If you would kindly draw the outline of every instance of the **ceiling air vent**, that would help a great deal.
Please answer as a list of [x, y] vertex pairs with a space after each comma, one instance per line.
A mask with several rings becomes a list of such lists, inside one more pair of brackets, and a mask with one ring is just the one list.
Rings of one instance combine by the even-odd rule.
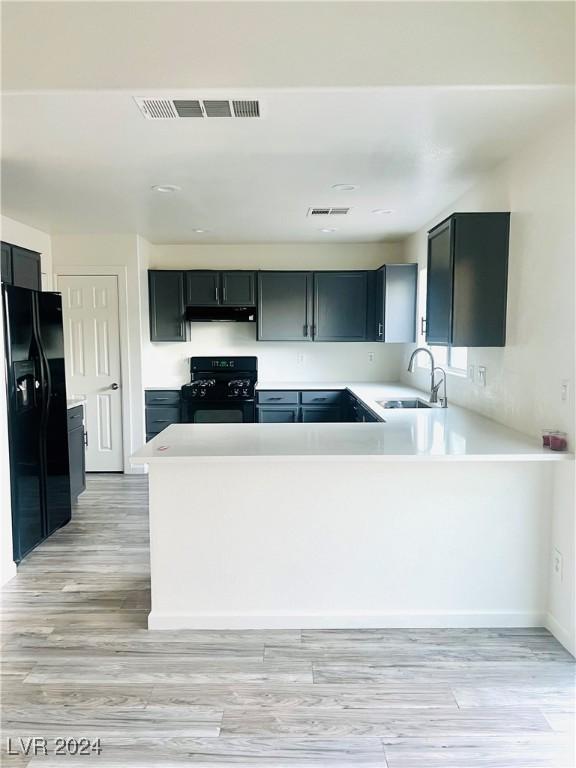
[[351, 209], [348, 207], [312, 207], [308, 209], [308, 216], [316, 216], [339, 215], [347, 215]]
[[173, 119], [178, 116], [171, 100], [161, 99], [136, 99], [137, 104], [144, 115], [147, 119]]
[[160, 99], [135, 97], [135, 101], [143, 115], [148, 119], [156, 120], [223, 117], [246, 118], [260, 118], [260, 103], [256, 100], [208, 100]]
[[182, 118], [197, 117], [203, 117], [202, 104], [197, 100], [174, 100], [173, 103], [178, 117]]

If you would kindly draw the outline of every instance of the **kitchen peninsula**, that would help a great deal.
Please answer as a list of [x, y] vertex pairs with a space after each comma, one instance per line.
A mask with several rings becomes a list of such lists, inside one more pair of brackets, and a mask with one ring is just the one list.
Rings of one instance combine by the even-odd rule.
[[149, 466], [152, 606], [148, 627], [156, 629], [388, 627], [399, 626], [541, 626], [545, 603], [547, 558], [546, 535], [554, 468], [572, 456], [543, 449], [532, 439], [460, 407], [385, 411], [377, 402], [385, 398], [426, 397], [425, 393], [399, 385], [349, 385], [348, 389], [382, 421], [373, 423], [253, 424], [182, 424], [170, 426], [131, 457], [134, 463]]

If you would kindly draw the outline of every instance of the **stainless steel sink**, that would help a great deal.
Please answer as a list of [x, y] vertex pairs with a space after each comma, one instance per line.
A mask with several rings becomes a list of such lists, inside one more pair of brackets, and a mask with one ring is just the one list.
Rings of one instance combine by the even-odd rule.
[[416, 409], [425, 408], [427, 409], [433, 407], [430, 403], [420, 399], [391, 399], [389, 400], [385, 400], [377, 401], [379, 405], [386, 409]]

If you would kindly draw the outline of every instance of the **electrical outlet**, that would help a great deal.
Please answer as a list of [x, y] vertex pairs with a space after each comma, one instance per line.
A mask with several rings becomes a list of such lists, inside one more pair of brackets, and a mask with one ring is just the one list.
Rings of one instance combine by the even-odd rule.
[[561, 583], [563, 579], [563, 555], [558, 549], [554, 548], [552, 555], [552, 569], [554, 577]]
[[297, 356], [297, 364], [299, 365], [303, 365], [305, 362], [305, 354], [303, 353], [298, 353]]
[[473, 365], [469, 365], [468, 368], [468, 377], [471, 382], [475, 382], [475, 366]]
[[478, 382], [479, 386], [484, 387], [486, 386], [486, 367], [484, 366], [478, 366], [477, 370], [478, 374]]
[[560, 388], [560, 398], [562, 402], [567, 402], [569, 399], [569, 389], [570, 391], [569, 380], [564, 379], [566, 380], [562, 380]]
[[369, 352], [368, 355], [368, 361], [369, 363], [373, 363], [375, 359], [375, 353], [373, 352]]

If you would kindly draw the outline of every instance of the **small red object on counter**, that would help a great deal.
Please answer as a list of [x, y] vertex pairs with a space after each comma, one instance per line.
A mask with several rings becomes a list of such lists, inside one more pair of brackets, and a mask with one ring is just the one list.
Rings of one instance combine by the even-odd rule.
[[542, 432], [542, 443], [544, 447], [550, 447], [550, 440], [551, 436], [554, 432], [554, 430], [546, 429], [545, 428]]
[[554, 432], [550, 434], [550, 446], [551, 450], [556, 451], [567, 451], [567, 434], [564, 432]]

